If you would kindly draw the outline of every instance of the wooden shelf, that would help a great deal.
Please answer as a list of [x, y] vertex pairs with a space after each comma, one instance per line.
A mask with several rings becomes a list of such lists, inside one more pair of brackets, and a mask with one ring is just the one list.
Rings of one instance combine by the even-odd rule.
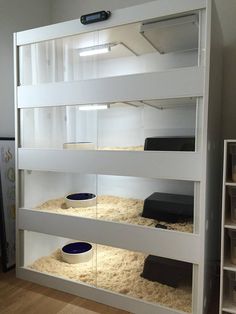
[[20, 208], [18, 215], [18, 228], [20, 229], [47, 234], [74, 239], [82, 239], [89, 242], [127, 249], [133, 251], [137, 251], [155, 255], [184, 261], [197, 264], [200, 262], [200, 239], [199, 235], [188, 233], [173, 231], [115, 222], [99, 220], [59, 214]]
[[235, 186], [236, 188], [236, 182], [230, 181], [228, 181], [224, 184], [227, 186]]
[[[127, 102], [132, 101], [190, 97], [198, 97], [203, 96], [203, 83], [204, 73], [203, 68], [195, 66], [195, 67], [178, 68], [169, 70], [150, 73], [146, 73], [118, 76], [104, 78], [66, 82], [49, 83], [43, 84], [24, 86], [17, 87], [18, 101], [18, 108], [46, 107], [55, 106], [59, 106], [85, 104], [118, 102], [123, 101]], [[127, 88], [127, 86], [132, 86], [132, 88]]]
[[235, 229], [236, 231], [236, 223], [232, 222], [230, 219], [226, 219], [225, 221], [224, 228], [229, 229]]
[[224, 263], [223, 268], [224, 270], [236, 272], [236, 265], [231, 262], [229, 258], [226, 258], [225, 262]]
[[86, 151], [55, 149], [24, 149], [22, 148], [18, 150], [18, 168], [24, 170], [49, 171], [81, 173], [130, 176], [151, 178], [180, 180], [201, 181], [201, 157], [199, 153], [191, 152], [160, 152], [148, 151], [144, 152], [120, 151]]

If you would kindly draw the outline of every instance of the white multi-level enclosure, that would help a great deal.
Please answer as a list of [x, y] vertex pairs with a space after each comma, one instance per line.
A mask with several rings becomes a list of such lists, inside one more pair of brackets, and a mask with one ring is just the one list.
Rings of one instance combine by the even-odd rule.
[[[14, 38], [15, 50], [16, 155], [17, 161], [17, 276], [136, 313], [155, 313], [166, 314], [188, 312], [198, 314], [206, 312], [212, 280], [211, 262], [217, 259], [217, 242], [220, 181], [220, 141], [221, 33], [214, 5], [210, 0], [160, 0], [114, 11], [108, 20], [83, 26], [80, 19], [16, 33]], [[141, 217], [143, 201], [154, 192], [174, 193], [194, 196], [194, 213], [192, 221], [166, 224], [166, 231], [155, 227], [157, 221]], [[141, 278], [145, 257], [149, 254], [192, 264], [192, 281], [175, 288]], [[72, 240], [81, 240], [93, 243], [94, 249], [93, 258], [87, 263], [72, 265], [62, 262], [60, 247]], [[150, 137], [194, 137], [195, 147], [192, 151], [144, 151], [144, 140]], [[90, 192], [97, 195], [97, 205], [86, 210], [66, 208], [63, 197], [72, 192]], [[92, 142], [93, 149], [68, 149], [63, 143]], [[108, 53], [82, 56], [86, 49], [107, 49]]]

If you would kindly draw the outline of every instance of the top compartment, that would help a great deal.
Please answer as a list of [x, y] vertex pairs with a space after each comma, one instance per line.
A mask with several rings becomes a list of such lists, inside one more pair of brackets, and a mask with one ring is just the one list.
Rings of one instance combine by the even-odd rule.
[[59, 82], [68, 82], [120, 76], [136, 74], [156, 72], [176, 68], [197, 66], [199, 57], [199, 12], [187, 13], [183, 16], [176, 16], [163, 19], [150, 19], [125, 25], [112, 27], [95, 31], [86, 32], [76, 35], [45, 41], [20, 46], [19, 51], [19, 85], [23, 86]]

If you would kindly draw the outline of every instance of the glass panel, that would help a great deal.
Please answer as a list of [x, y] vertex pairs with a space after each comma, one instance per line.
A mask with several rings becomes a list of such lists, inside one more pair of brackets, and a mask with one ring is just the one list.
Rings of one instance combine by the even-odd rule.
[[[194, 186], [193, 182], [140, 178], [119, 176], [93, 175], [82, 175], [65, 173], [39, 172], [35, 171], [31, 172], [24, 171], [24, 194], [22, 206], [28, 208], [55, 213], [119, 222], [156, 228], [160, 228], [185, 232], [193, 232], [194, 202]], [[74, 200], [68, 202], [65, 196], [76, 194]], [[80, 200], [80, 197], [88, 197], [88, 200]], [[90, 194], [84, 196], [83, 193]]]
[[181, 99], [134, 101], [123, 103], [104, 104], [94, 105], [69, 106], [46, 108], [21, 109], [20, 113], [21, 119], [21, 147], [28, 148], [87, 149], [114, 150], [169, 150], [194, 151], [195, 147], [196, 99], [184, 98]]
[[[101, 245], [87, 243], [87, 254], [85, 260], [80, 260], [80, 251], [75, 253], [77, 259], [75, 263], [71, 264], [71, 260], [65, 259], [65, 255], [63, 251], [63, 247], [68, 244], [77, 242], [78, 247], [82, 241], [60, 238], [53, 236], [26, 231], [24, 232], [25, 244], [25, 266], [31, 269], [58, 277], [62, 277], [77, 282], [81, 282], [117, 293], [122, 294], [153, 303], [158, 303], [165, 306], [190, 313], [192, 305], [191, 303], [192, 295], [192, 264], [127, 250]], [[89, 245], [93, 247], [90, 253]]]
[[81, 80], [98, 78], [158, 71], [165, 69], [197, 65], [198, 55], [198, 15], [192, 15], [187, 17], [183, 17], [161, 21], [154, 20], [150, 21], [145, 21], [81, 34], [65, 38], [36, 43], [29, 45], [21, 46], [19, 50], [20, 70], [20, 85], [32, 85], [52, 82]]

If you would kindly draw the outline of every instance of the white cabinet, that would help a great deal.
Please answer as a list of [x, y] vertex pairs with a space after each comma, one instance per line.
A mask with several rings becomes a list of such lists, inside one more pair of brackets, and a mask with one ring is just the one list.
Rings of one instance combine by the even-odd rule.
[[[113, 12], [107, 21], [85, 25], [76, 20], [21, 32], [15, 34], [15, 87], [17, 158], [17, 276], [29, 280], [104, 303], [136, 313], [159, 313], [164, 314], [190, 312], [195, 314], [206, 313], [213, 281], [209, 264], [217, 258], [215, 221], [219, 218], [215, 194], [219, 193], [220, 181], [220, 144], [218, 140], [220, 134], [221, 34], [213, 1], [159, 0]], [[166, 230], [155, 227], [159, 220], [142, 217], [144, 202], [151, 194], [156, 192], [193, 196], [193, 215], [188, 221], [162, 222]], [[193, 272], [187, 284], [182, 282], [175, 288], [143, 278], [144, 266], [148, 255], [178, 261]], [[88, 263], [72, 266], [62, 262], [60, 248], [66, 243], [73, 240], [89, 241], [94, 247], [93, 257]], [[65, 208], [63, 196], [73, 192], [89, 192], [97, 195], [97, 204], [88, 210]], [[147, 150], [147, 138], [188, 138], [194, 143], [191, 148]], [[108, 53], [94, 54], [94, 49], [106, 49]], [[182, 270], [182, 277], [187, 274]]]

